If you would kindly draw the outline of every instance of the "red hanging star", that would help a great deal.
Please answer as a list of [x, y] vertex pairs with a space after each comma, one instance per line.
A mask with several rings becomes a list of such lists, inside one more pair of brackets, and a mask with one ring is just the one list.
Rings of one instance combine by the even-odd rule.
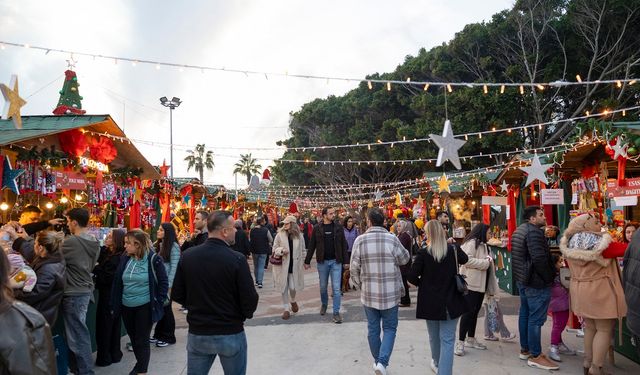
[[163, 160], [163, 165], [159, 167], [160, 171], [162, 177], [167, 177], [167, 173], [168, 169], [170, 169], [171, 166], [170, 165], [166, 165], [166, 160]]

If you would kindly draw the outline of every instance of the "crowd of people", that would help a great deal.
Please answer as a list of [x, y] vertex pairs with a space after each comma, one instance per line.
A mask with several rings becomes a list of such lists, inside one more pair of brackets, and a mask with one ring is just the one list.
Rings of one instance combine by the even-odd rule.
[[[452, 239], [448, 213], [442, 210], [422, 227], [404, 216], [390, 221], [379, 208], [369, 208], [361, 223], [353, 216], [336, 217], [335, 208], [325, 207], [319, 220], [288, 215], [275, 226], [263, 215], [248, 223], [234, 219], [228, 211], [197, 211], [194, 222], [195, 231], [181, 245], [172, 223], [161, 223], [155, 244], [143, 230], [112, 229], [102, 245], [88, 233], [89, 212], [79, 207], [65, 212], [65, 219], [41, 220], [37, 207], [26, 207], [19, 222], [7, 223], [0, 231], [0, 244], [5, 249], [0, 256], [0, 327], [12, 340], [0, 344], [0, 364], [7, 373], [51, 374], [56, 372], [50, 328], [60, 314], [64, 323], [71, 373], [92, 375], [94, 366], [108, 366], [122, 360], [120, 329], [124, 323], [137, 364], [129, 374], [144, 374], [148, 372], [151, 343], [162, 348], [176, 343], [172, 302], [180, 304], [188, 319], [187, 362], [188, 374], [206, 374], [219, 356], [225, 374], [246, 374], [247, 364], [247, 340], [243, 325], [256, 311], [266, 269], [271, 268], [275, 290], [282, 295], [282, 320], [289, 320], [301, 309], [295, 296], [305, 288], [304, 271], [311, 268], [314, 255], [319, 281], [320, 315], [325, 315], [329, 306], [329, 285], [331, 281], [332, 322], [342, 324], [341, 296], [353, 288], [359, 291], [367, 322], [367, 336], [375, 374], [386, 375], [396, 338], [399, 308], [411, 307], [410, 288], [417, 288], [416, 318], [425, 320], [431, 352], [430, 369], [437, 374], [453, 374], [454, 356], [464, 356], [467, 349], [484, 350], [488, 347], [475, 336], [479, 311], [485, 306], [484, 341], [513, 341], [517, 337], [505, 326], [497, 298], [498, 288], [494, 258], [487, 245], [491, 235], [490, 226], [477, 223], [462, 241]], [[640, 238], [625, 226], [625, 243], [614, 242], [602, 229], [599, 218], [589, 213], [573, 219], [559, 241], [562, 254], [552, 254], [545, 236], [546, 219], [540, 207], [526, 207], [522, 223], [512, 236], [512, 266], [520, 297], [519, 326], [520, 357], [531, 367], [556, 371], [563, 355], [577, 354], [561, 340], [571, 311], [584, 321], [584, 374], [605, 374], [605, 358], [612, 341], [614, 324], [626, 315], [629, 328], [637, 337], [640, 333]], [[96, 288], [98, 292], [96, 319], [97, 354], [94, 363], [86, 318], [88, 306]], [[550, 311], [553, 319], [549, 356], [543, 352], [540, 332]], [[569, 264], [570, 282], [563, 282], [559, 271]], [[616, 258], [624, 257], [624, 271], [621, 275]], [[69, 233], [48, 229], [63, 224]], [[23, 345], [25, 350], [8, 350]]]

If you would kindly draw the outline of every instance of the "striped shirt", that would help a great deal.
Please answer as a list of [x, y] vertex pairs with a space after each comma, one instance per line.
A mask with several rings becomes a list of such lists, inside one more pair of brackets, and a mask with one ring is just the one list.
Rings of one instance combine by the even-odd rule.
[[404, 292], [401, 274], [399, 266], [407, 264], [410, 259], [410, 255], [396, 236], [390, 233], [383, 227], [374, 226], [370, 228], [363, 234], [357, 237], [353, 245], [350, 269], [351, 279], [355, 285], [361, 289], [361, 303], [368, 307], [380, 310], [385, 310], [399, 305], [400, 299]]

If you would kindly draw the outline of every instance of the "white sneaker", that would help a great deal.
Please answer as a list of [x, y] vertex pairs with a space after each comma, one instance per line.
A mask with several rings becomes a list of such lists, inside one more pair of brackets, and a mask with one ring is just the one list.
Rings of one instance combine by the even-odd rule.
[[465, 345], [471, 347], [475, 349], [481, 350], [485, 350], [487, 349], [486, 345], [483, 344], [477, 341], [477, 339], [473, 337], [468, 337], [465, 342]]
[[561, 343], [561, 344], [557, 346], [558, 350], [560, 354], [574, 356], [577, 354], [575, 350], [569, 348], [565, 343]]
[[374, 368], [375, 374], [378, 375], [387, 375], [386, 367], [379, 363], [377, 363]]
[[436, 365], [434, 360], [432, 359], [430, 363], [430, 367], [433, 373], [436, 374], [438, 373], [438, 367]]
[[465, 345], [464, 341], [462, 341], [458, 340], [455, 345], [454, 354], [458, 356], [464, 356], [465, 354]]
[[551, 345], [549, 349], [549, 358], [557, 362], [562, 362], [562, 360], [560, 356], [560, 352], [558, 346], [556, 345]]
[[511, 333], [508, 337], [501, 337], [501, 341], [506, 342], [511, 342], [517, 337], [515, 333]]

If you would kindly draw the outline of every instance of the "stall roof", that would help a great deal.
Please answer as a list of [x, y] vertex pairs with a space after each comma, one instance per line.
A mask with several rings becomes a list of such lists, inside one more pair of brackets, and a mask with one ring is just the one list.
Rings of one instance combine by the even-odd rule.
[[[121, 137], [127, 137], [109, 115], [79, 115], [65, 116], [43, 115], [41, 116], [22, 116], [23, 129], [15, 129], [12, 120], [0, 120], [0, 146], [6, 146], [12, 144], [19, 144], [24, 147], [40, 146], [45, 143], [39, 140], [44, 137], [47, 145], [55, 145], [59, 148], [58, 138], [53, 135], [70, 130], [80, 128], [103, 134]], [[111, 163], [114, 167], [119, 168], [129, 165], [129, 166], [142, 168], [143, 172], [140, 178], [147, 179], [161, 179], [160, 175], [157, 171], [132, 143], [113, 141], [118, 153], [117, 159]]]

